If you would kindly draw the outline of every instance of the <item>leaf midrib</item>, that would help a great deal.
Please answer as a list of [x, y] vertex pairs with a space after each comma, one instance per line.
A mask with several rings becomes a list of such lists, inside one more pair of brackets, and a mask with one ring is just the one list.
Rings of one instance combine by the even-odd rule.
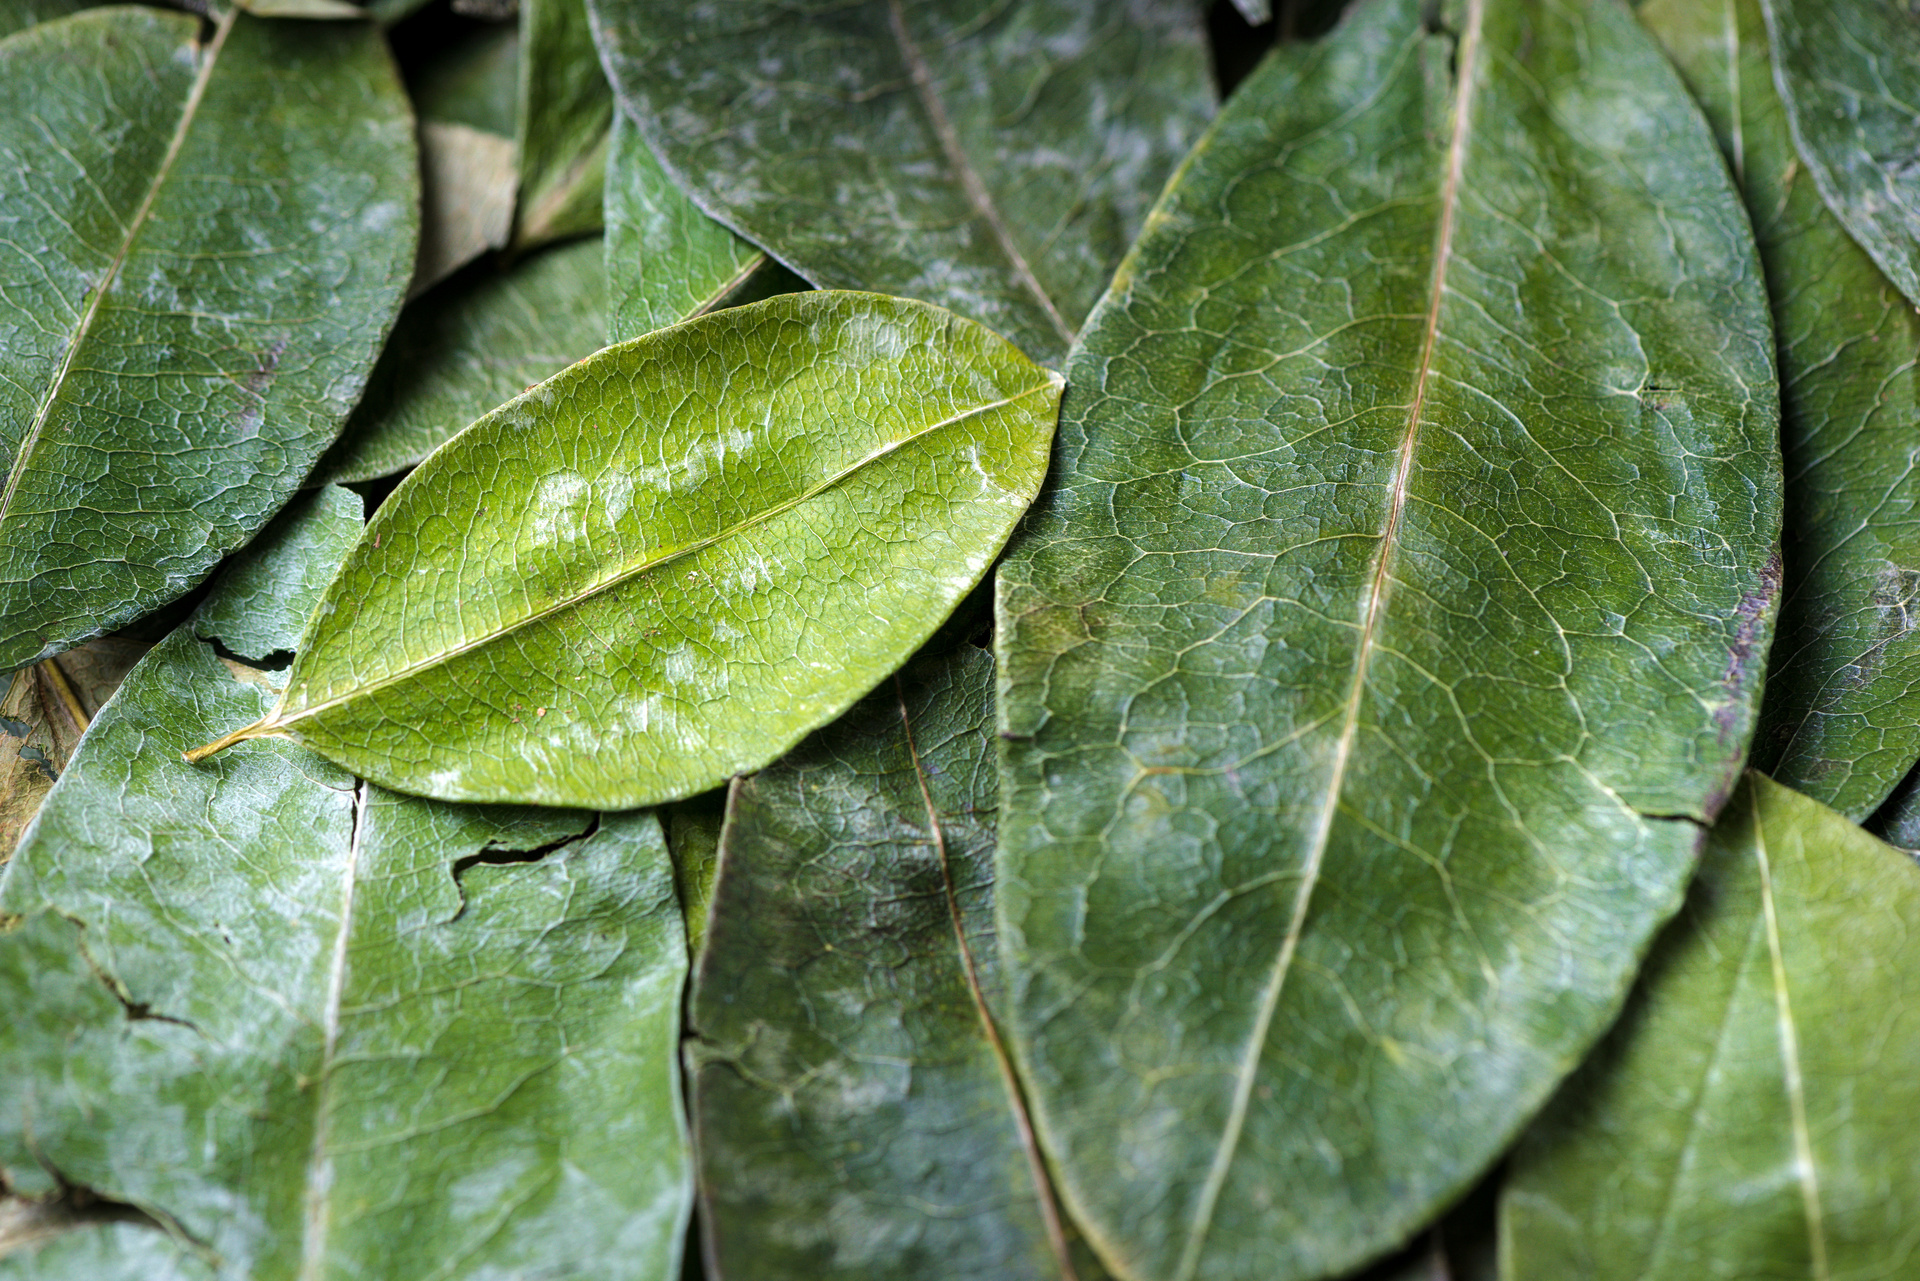
[[1447, 273], [1450, 265], [1486, 0], [1468, 0], [1468, 14], [1458, 46], [1452, 124], [1447, 149], [1447, 167], [1442, 189], [1429, 301], [1411, 404], [1394, 471], [1343, 714], [1343, 718], [1321, 810], [1303, 868], [1287, 930], [1264, 989], [1236, 1076], [1233, 1102], [1175, 1273], [1176, 1281], [1192, 1281], [1245, 1124], [1267, 1037], [1303, 933], [1312, 897], [1320, 877], [1358, 726], [1360, 709], [1378, 628], [1391, 589], [1390, 565], [1406, 502], [1410, 476], [1436, 350]]
[[344, 704], [377, 693], [572, 608], [644, 574], [750, 530], [824, 494], [876, 462], [940, 430], [1011, 405], [1059, 386], [1062, 379], [1053, 374], [1037, 385], [1011, 396], [970, 408], [917, 429], [873, 451], [797, 495], [694, 542], [659, 553], [598, 580], [535, 611], [375, 680], [283, 716], [284, 700], [301, 685], [291, 680], [279, 709], [259, 725], [248, 728], [254, 734], [274, 733]]
[[1026, 1097], [980, 983], [976, 962], [966, 934], [950, 865], [942, 821], [933, 800], [900, 679], [896, 673], [894, 683], [906, 743], [928, 822], [928, 831], [941, 871], [943, 892], [969, 995], [996, 1065], [1034, 1185], [1043, 1227], [1062, 1281], [1079, 1281], [1068, 1246], [1056, 1193], [1039, 1147]]
[[933, 82], [932, 73], [909, 30], [901, 0], [888, 0], [891, 31], [915, 92], [943, 154], [959, 182], [977, 217], [987, 225], [1023, 287], [1038, 301], [1047, 318], [1069, 347], [1076, 341], [1076, 335], [1034, 273], [964, 148]]
[[13, 502], [54, 407], [74, 366], [75, 360], [137, 240], [151, 216], [158, 194], [168, 179], [189, 134], [228, 35], [241, 9], [233, 4], [219, 20], [212, 40], [205, 48], [202, 60], [167, 148], [127, 226], [111, 261], [91, 294], [30, 427], [21, 439], [0, 497], [0, 525], [11, 515]]

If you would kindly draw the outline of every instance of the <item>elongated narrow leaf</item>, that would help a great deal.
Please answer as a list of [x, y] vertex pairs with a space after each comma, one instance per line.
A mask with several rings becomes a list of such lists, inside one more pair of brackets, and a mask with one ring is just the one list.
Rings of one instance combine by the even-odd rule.
[[708, 216], [681, 193], [624, 113], [617, 113], [611, 133], [605, 205], [609, 343], [624, 341], [728, 304], [754, 301], [791, 288], [772, 280], [790, 276], [758, 248]]
[[[189, 620], [145, 659], [99, 716], [0, 884], [0, 911], [21, 918], [0, 939], [0, 1174], [22, 1193], [47, 1192], [55, 1177], [170, 1223], [235, 1280], [525, 1276], [540, 1270], [647, 1281], [676, 1275], [689, 1193], [675, 1064], [685, 945], [663, 841], [651, 816], [451, 807], [381, 792], [288, 743], [252, 743], [210, 768], [184, 765], [178, 752], [221, 723], [262, 710], [271, 695], [225, 667]], [[310, 530], [289, 535], [321, 555], [329, 540]]]
[[1004, 766], [999, 902], [1013, 1041], [1066, 1196], [1111, 1268], [1129, 1279], [1317, 1278], [1386, 1251], [1468, 1187], [1612, 1018], [1652, 932], [1678, 905], [1707, 819], [1730, 790], [1748, 737], [1772, 618], [1780, 480], [1770, 324], [1747, 223], [1708, 130], [1660, 52], [1621, 4], [1463, 3], [1424, 20], [1419, 0], [1363, 4], [1320, 45], [1286, 47], [1242, 86], [1160, 204], [1072, 359], [1057, 482], [998, 578]]
[[303, 480], [352, 407], [398, 305], [413, 259], [419, 194], [410, 114], [382, 38], [368, 23], [271, 22], [229, 11], [202, 46], [196, 16], [114, 7], [38, 25], [0, 43], [0, 216], [0, 403], [0, 669], [11, 668], [119, 625], [182, 595], [222, 557], [252, 536]]
[[1771, 37], [1776, 82], [1801, 159], [1829, 207], [1904, 295], [1920, 308], [1920, 166], [1915, 165], [1915, 120], [1920, 117], [1920, 23], [1905, 0], [1858, 0], [1838, 5], [1819, 0], [1762, 0]]
[[396, 326], [365, 395], [343, 435], [317, 471], [327, 480], [350, 482], [388, 475], [412, 466], [486, 412], [601, 348], [606, 326], [606, 291], [600, 243], [588, 241], [544, 250], [500, 271], [483, 263], [411, 303]]
[[988, 1279], [1092, 1277], [1071, 1258], [1067, 1235], [989, 1006], [999, 995], [992, 932], [992, 854], [997, 793], [992, 764], [992, 660], [964, 642], [954, 653], [924, 657], [775, 766], [735, 785], [729, 802], [711, 931], [692, 990], [690, 1068], [708, 1261], [716, 1281], [823, 1277]]
[[719, 312], [601, 352], [481, 419], [413, 473], [380, 509], [317, 611], [286, 694], [270, 716], [204, 749], [260, 734], [289, 734], [382, 785], [450, 800], [496, 800], [622, 808], [690, 796], [767, 762], [850, 705], [917, 648], [982, 576], [1040, 486], [1062, 384], [993, 334], [936, 307], [861, 293], [804, 293]]
[[1577, 1277], [1587, 1281], [1747, 1281], [1753, 1278], [1899, 1277], [1912, 1269], [1920, 1210], [1914, 1118], [1920, 1098], [1920, 867], [1828, 808], [1754, 774], [1715, 828], [1698, 883], [1652, 959], [1627, 1015], [1591, 1065], [1575, 1077], [1520, 1151], [1503, 1201], [1502, 1252], [1506, 1281]]
[[1920, 756], [1920, 631], [1911, 623], [1920, 595], [1920, 376], [1920, 318], [1825, 206], [1800, 167], [1771, 76], [1759, 0], [1652, 0], [1637, 11], [1672, 55], [1711, 119], [1745, 194], [1771, 296], [1779, 350], [1787, 513], [1782, 604], [1753, 764], [1858, 821], [1873, 812]]
[[521, 55], [519, 69], [518, 147], [520, 170], [520, 199], [515, 240], [523, 247], [599, 230], [602, 225], [602, 191], [607, 158], [608, 134], [614, 112], [613, 98], [600, 67], [584, 0], [520, 0]]
[[701, 206], [819, 286], [878, 290], [939, 303], [995, 329], [1044, 362], [1058, 363], [1172, 167], [1206, 119], [1211, 97], [1197, 8], [1186, 0], [1138, 0], [1110, 5], [1051, 0], [935, 5], [869, 0], [823, 9], [764, 0], [680, 6], [649, 0], [592, 0], [596, 28], [618, 96], [670, 169]]

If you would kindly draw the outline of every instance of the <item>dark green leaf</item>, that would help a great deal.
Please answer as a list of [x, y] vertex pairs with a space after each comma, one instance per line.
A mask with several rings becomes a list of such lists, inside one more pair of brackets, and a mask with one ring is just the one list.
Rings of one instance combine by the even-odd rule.
[[1753, 1278], [1890, 1278], [1909, 1275], [1920, 1208], [1913, 1122], [1920, 1100], [1920, 867], [1836, 813], [1763, 777], [1753, 774], [1717, 826], [1686, 910], [1662, 939], [1625, 1018], [1595, 1060], [1573, 1080], [1521, 1150], [1502, 1205], [1503, 1275], [1511, 1281], [1749, 1281]]
[[1614, 2], [1448, 4], [1428, 23], [1419, 0], [1362, 5], [1320, 45], [1286, 47], [1242, 86], [1155, 211], [1073, 357], [1054, 488], [998, 578], [1004, 765], [999, 903], [1012, 1039], [1066, 1199], [1114, 1271], [1128, 1278], [1283, 1281], [1345, 1269], [1395, 1246], [1469, 1186], [1612, 1019], [1653, 930], [1679, 905], [1705, 821], [1730, 790], [1750, 733], [1770, 629], [1780, 482], [1771, 326], [1747, 223], [1710, 133], [1657, 47]]
[[0, 36], [5, 36], [37, 24], [79, 12], [95, 5], [96, 0], [0, 0]]
[[1175, 162], [1198, 131], [1212, 105], [1205, 52], [1195, 7], [1187, 0], [1102, 4], [1049, 0], [931, 5], [869, 0], [823, 8], [762, 0], [725, 4], [663, 5], [654, 0], [593, 0], [597, 29], [619, 97], [670, 169], [702, 207], [818, 285], [878, 290], [939, 303], [995, 329], [1044, 362], [1058, 363]]
[[464, 125], [511, 140], [517, 135], [519, 80], [520, 32], [516, 25], [481, 26], [436, 49], [433, 57], [419, 68], [409, 71], [409, 91], [420, 120]]
[[599, 230], [602, 225], [602, 190], [607, 158], [608, 132], [614, 112], [612, 96], [601, 70], [583, 0], [520, 0], [521, 49], [517, 138], [520, 170], [520, 200], [515, 241], [523, 247]]
[[605, 263], [609, 299], [607, 341], [624, 341], [728, 304], [757, 277], [770, 273], [770, 261], [763, 252], [709, 217], [680, 192], [623, 113], [616, 113], [611, 135], [605, 205], [606, 232]]
[[239, 554], [223, 571], [218, 591], [205, 601], [195, 617], [196, 633], [206, 639], [218, 638], [231, 654], [258, 661], [294, 649], [306, 624], [337, 567], [363, 530], [364, 506], [359, 496], [332, 484], [297, 496], [256, 544]]
[[998, 994], [992, 931], [992, 856], [997, 789], [992, 773], [993, 666], [987, 654], [963, 643], [951, 654], [924, 657], [775, 766], [733, 786], [709, 938], [692, 990], [690, 1073], [711, 1281], [836, 1277], [1002, 1281], [1076, 1276], [1064, 1226], [989, 1007]]
[[380, 509], [321, 605], [282, 702], [269, 717], [222, 740], [287, 733], [381, 784], [450, 800], [505, 800], [621, 808], [690, 796], [766, 763], [839, 713], [906, 659], [983, 576], [1043, 479], [1061, 382], [987, 330], [929, 305], [865, 294], [808, 292], [720, 312], [605, 350], [483, 417], [412, 474]]
[[316, 471], [324, 479], [345, 482], [376, 478], [409, 468], [483, 414], [597, 350], [603, 343], [607, 319], [601, 245], [596, 240], [542, 250], [502, 272], [483, 264], [409, 304], [384, 351], [365, 395], [340, 440]]
[[184, 593], [225, 554], [247, 541], [298, 486], [351, 409], [399, 302], [413, 257], [418, 197], [412, 122], [383, 40], [370, 24], [270, 22], [229, 11], [202, 47], [195, 16], [112, 7], [42, 24], [0, 42], [0, 215], [9, 228], [0, 248], [0, 436], [9, 470], [0, 495], [0, 669], [11, 668], [129, 621]]
[[1826, 0], [1762, 0], [1771, 36], [1776, 82], [1800, 157], [1827, 204], [1902, 293], [1920, 307], [1920, 165], [1915, 164], [1915, 122], [1920, 116], [1920, 23], [1907, 0], [1852, 0], [1838, 5]]
[[1920, 755], [1920, 576], [1920, 475], [1913, 458], [1920, 441], [1920, 318], [1827, 209], [1798, 164], [1770, 73], [1758, 0], [1650, 0], [1638, 13], [1669, 50], [1710, 117], [1746, 196], [1771, 294], [1781, 370], [1782, 428], [1786, 467], [1785, 585], [1753, 764], [1857, 820], [1873, 812]]
[[[288, 743], [254, 743], [209, 768], [184, 765], [178, 753], [216, 726], [265, 709], [267, 673], [230, 670], [200, 639], [201, 618], [180, 627], [142, 662], [99, 716], [0, 883], [0, 910], [25, 918], [0, 935], [0, 1177], [24, 1194], [49, 1192], [55, 1176], [174, 1224], [233, 1280], [523, 1276], [538, 1270], [649, 1281], [676, 1275], [689, 1193], [675, 1062], [685, 945], [663, 841], [653, 817], [444, 806], [381, 792]], [[325, 532], [288, 530], [289, 544], [326, 555]]]

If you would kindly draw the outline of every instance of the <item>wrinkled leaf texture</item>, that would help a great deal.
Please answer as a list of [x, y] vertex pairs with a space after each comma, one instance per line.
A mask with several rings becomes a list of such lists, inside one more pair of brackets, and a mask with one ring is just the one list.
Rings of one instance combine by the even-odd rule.
[[1523, 1143], [1505, 1192], [1501, 1226], [1506, 1281], [1737, 1281], [1763, 1277], [1894, 1277], [1908, 1275], [1920, 1246], [1920, 1196], [1913, 1122], [1920, 1101], [1920, 866], [1823, 805], [1754, 774], [1716, 825], [1689, 901], [1652, 956], [1625, 1019]]
[[[50, 1192], [52, 1176], [145, 1211], [192, 1244], [204, 1265], [181, 1273], [261, 1281], [386, 1276], [488, 1277], [554, 1267], [647, 1281], [676, 1274], [690, 1193], [676, 1064], [685, 945], [663, 841], [652, 816], [446, 806], [382, 792], [289, 743], [253, 743], [208, 768], [184, 765], [177, 752], [235, 716], [258, 714], [269, 694], [235, 678], [201, 639], [196, 617], [148, 655], [101, 713], [0, 883], [0, 911], [25, 918], [0, 936], [0, 1175], [23, 1194]], [[339, 554], [326, 501], [285, 529], [278, 564]], [[60, 1249], [123, 1253], [126, 1241]], [[300, 566], [288, 586], [310, 580], [317, 563]], [[530, 863], [514, 857], [559, 842]]]
[[1920, 167], [1915, 164], [1914, 123], [1920, 116], [1920, 22], [1905, 0], [1852, 0], [1838, 5], [1820, 0], [1761, 0], [1771, 37], [1776, 83], [1802, 161], [1829, 207], [1905, 296], [1920, 308]]
[[1650, 0], [1637, 13], [1668, 49], [1710, 118], [1746, 197], [1772, 302], [1780, 366], [1786, 505], [1783, 595], [1752, 764], [1858, 821], [1883, 802], [1920, 755], [1920, 473], [1920, 317], [1823, 203], [1799, 164], [1773, 84], [1759, 0]]
[[700, 206], [818, 286], [875, 290], [935, 302], [997, 330], [1043, 363], [1058, 364], [1172, 167], [1199, 131], [1213, 105], [1197, 8], [1186, 0], [1130, 0], [1102, 5], [1070, 0], [870, 0], [835, 6], [795, 6], [772, 0], [701, 0], [678, 6], [644, 0], [591, 0], [596, 32], [616, 94], [674, 176]]
[[624, 808], [684, 798], [763, 765], [842, 711], [913, 653], [983, 576], [1042, 481], [1062, 384], [983, 327], [926, 304], [868, 294], [810, 291], [715, 313], [603, 351], [483, 417], [410, 475], [378, 511], [316, 612], [279, 707], [230, 738], [289, 733], [368, 779], [436, 798]]
[[1466, 1190], [1614, 1017], [1654, 929], [1678, 907], [1706, 821], [1729, 793], [1750, 734], [1772, 616], [1781, 483], [1770, 325], [1750, 231], [1710, 132], [1657, 47], [1620, 3], [1461, 3], [1424, 19], [1418, 0], [1375, 0], [1314, 46], [1281, 48], [1243, 85], [1169, 188], [1070, 360], [1057, 477], [997, 579], [1004, 773], [997, 889], [1011, 1040], [1065, 1198], [1110, 1269], [1131, 1280], [1322, 1277], [1386, 1252]]
[[300, 484], [353, 405], [396, 311], [413, 259], [419, 195], [411, 116], [382, 37], [369, 24], [270, 22], [230, 10], [201, 45], [196, 16], [118, 6], [42, 24], [0, 41], [0, 216], [10, 227], [0, 250], [0, 449], [9, 471], [0, 490], [0, 669], [11, 668], [125, 623], [179, 596], [260, 528]]
[[771, 767], [732, 786], [709, 937], [692, 986], [688, 1062], [709, 1277], [778, 1281], [821, 1277], [1004, 1281], [1102, 1276], [1092, 1259], [1076, 1260], [989, 1007], [998, 994], [992, 931], [992, 857], [997, 790], [993, 772], [993, 667], [989, 655], [964, 642], [947, 653], [924, 654], [847, 714]]

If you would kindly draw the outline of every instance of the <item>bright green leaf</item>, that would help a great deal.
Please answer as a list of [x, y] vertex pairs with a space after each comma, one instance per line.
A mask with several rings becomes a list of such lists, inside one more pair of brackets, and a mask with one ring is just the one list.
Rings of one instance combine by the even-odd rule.
[[518, 147], [520, 170], [520, 198], [515, 241], [521, 248], [598, 230], [602, 227], [602, 190], [607, 158], [608, 133], [614, 112], [613, 100], [600, 66], [583, 0], [519, 0], [522, 56], [519, 61]]
[[1858, 821], [1874, 811], [1920, 755], [1920, 630], [1912, 622], [1920, 603], [1920, 390], [1920, 318], [1834, 218], [1799, 166], [1770, 73], [1759, 0], [1651, 0], [1638, 12], [1671, 53], [1713, 122], [1747, 198], [1771, 295], [1779, 350], [1786, 477], [1785, 586], [1753, 764]]
[[1284, 1281], [1338, 1272], [1394, 1247], [1469, 1187], [1612, 1019], [1653, 931], [1679, 905], [1706, 820], [1730, 791], [1752, 727], [1770, 626], [1781, 485], [1771, 325], [1747, 222], [1710, 132], [1659, 50], [1620, 3], [1463, 3], [1428, 17], [1420, 0], [1359, 6], [1323, 43], [1284, 47], [1239, 90], [1171, 187], [1071, 359], [1057, 478], [999, 576], [1003, 793], [999, 904], [1011, 1037], [1067, 1201], [1112, 1269], [1133, 1281]]
[[825, 9], [766, 0], [721, 5], [665, 6], [655, 0], [594, 0], [596, 26], [619, 97], [670, 169], [701, 206], [819, 286], [876, 290], [936, 302], [1000, 331], [1038, 359], [1057, 364], [1127, 246], [1153, 198], [1212, 108], [1208, 68], [1196, 7], [1188, 0], [1090, 5], [1079, 0], [1019, 0], [998, 6], [905, 4], [902, 0], [861, 0]]
[[[0, 911], [22, 917], [0, 937], [0, 1177], [24, 1194], [50, 1191], [54, 1176], [174, 1224], [234, 1281], [523, 1276], [540, 1270], [644, 1281], [676, 1276], [690, 1192], [676, 1066], [685, 942], [662, 837], [652, 816], [452, 807], [383, 793], [289, 743], [253, 743], [208, 768], [184, 765], [178, 753], [218, 726], [265, 709], [267, 673], [231, 671], [197, 635], [195, 618], [154, 649], [104, 708], [0, 883]], [[291, 530], [286, 537], [317, 559], [332, 545], [324, 532]]]
[[0, 220], [0, 453], [9, 467], [0, 495], [0, 669], [11, 668], [124, 623], [176, 598], [258, 530], [304, 479], [351, 409], [398, 305], [413, 258], [418, 197], [412, 121], [383, 39], [370, 24], [271, 22], [229, 11], [202, 46], [196, 16], [113, 7], [42, 24], [0, 42]]
[[411, 467], [481, 415], [597, 350], [603, 344], [606, 320], [602, 248], [596, 240], [542, 250], [502, 271], [481, 265], [412, 302], [402, 316], [376, 368], [366, 394], [337, 445], [316, 471], [324, 479], [348, 483], [383, 476]]
[[765, 253], [709, 217], [680, 192], [624, 114], [616, 112], [610, 140], [605, 207], [605, 266], [609, 297], [607, 340], [618, 343], [723, 306], [753, 301], [790, 288], [773, 282], [783, 275], [800, 288], [805, 286], [769, 259]]
[[999, 995], [992, 930], [992, 856], [997, 789], [993, 773], [993, 665], [986, 653], [963, 643], [952, 653], [924, 657], [774, 766], [733, 786], [709, 936], [691, 992], [690, 1080], [711, 1281], [810, 1281], [821, 1276], [998, 1281], [1101, 1276], [1089, 1258], [1074, 1266], [1069, 1240], [989, 1008]]
[[850, 705], [919, 646], [984, 574], [1042, 481], [1062, 384], [989, 331], [935, 307], [871, 294], [808, 292], [718, 312], [600, 352], [479, 420], [408, 477], [381, 508], [320, 606], [282, 702], [269, 717], [222, 740], [287, 733], [382, 785], [445, 799], [626, 807], [686, 797], [766, 763]]
[[1910, 1275], [1920, 1214], [1913, 1122], [1920, 1100], [1920, 866], [1823, 806], [1755, 774], [1713, 830], [1702, 872], [1679, 919], [1661, 940], [1625, 1018], [1594, 1060], [1576, 1076], [1521, 1149], [1505, 1193], [1502, 1221], [1503, 1276], [1512, 1281], [1750, 1281], [1754, 1278], [1890, 1278]]
[[1920, 118], [1920, 24], [1907, 0], [1763, 0], [1772, 46], [1775, 79], [1801, 159], [1828, 206], [1912, 304], [1920, 308], [1920, 167], [1914, 163], [1916, 118]]

